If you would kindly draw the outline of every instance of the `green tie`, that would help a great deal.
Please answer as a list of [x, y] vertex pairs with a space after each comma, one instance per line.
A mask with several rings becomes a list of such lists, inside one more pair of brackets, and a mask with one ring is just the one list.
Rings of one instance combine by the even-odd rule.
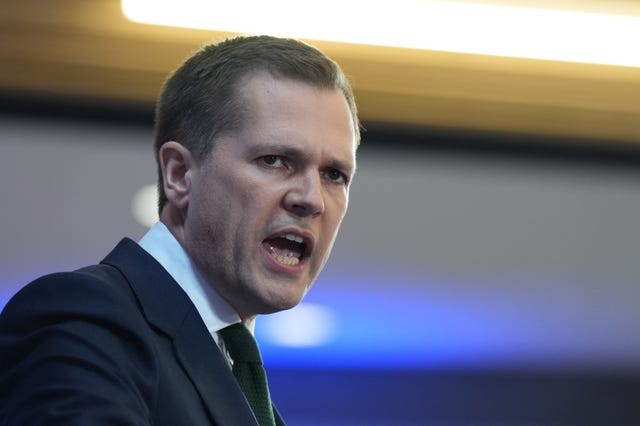
[[275, 426], [275, 421], [266, 376], [259, 350], [255, 340], [246, 327], [238, 322], [219, 331], [233, 361], [232, 370], [251, 407], [258, 422], [262, 426]]

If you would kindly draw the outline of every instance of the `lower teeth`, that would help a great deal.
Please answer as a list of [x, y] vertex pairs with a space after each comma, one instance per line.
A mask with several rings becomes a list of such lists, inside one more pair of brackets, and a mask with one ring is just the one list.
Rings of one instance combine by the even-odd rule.
[[294, 266], [300, 263], [300, 259], [294, 255], [285, 256], [278, 253], [276, 251], [273, 247], [269, 247], [269, 249], [273, 257], [279, 262], [285, 265], [290, 266]]
[[279, 262], [284, 264], [288, 266], [292, 266], [297, 265], [300, 261], [298, 258], [294, 257], [287, 257], [276, 254], [274, 254], [274, 256]]
[[272, 251], [272, 254], [275, 259], [279, 262], [288, 266], [294, 266], [300, 263], [300, 261], [297, 257], [289, 256], [283, 256], [279, 254]]

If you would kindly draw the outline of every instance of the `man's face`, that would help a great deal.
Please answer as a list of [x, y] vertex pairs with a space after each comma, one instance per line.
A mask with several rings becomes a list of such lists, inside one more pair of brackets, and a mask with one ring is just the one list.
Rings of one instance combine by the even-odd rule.
[[212, 152], [193, 173], [186, 215], [183, 244], [199, 271], [238, 312], [243, 318], [287, 309], [297, 305], [308, 290], [327, 260], [348, 204], [349, 186], [354, 173], [356, 144], [352, 118], [344, 96], [337, 90], [321, 89], [289, 79], [277, 79], [265, 73], [249, 77], [241, 92], [247, 109], [247, 119], [241, 129], [224, 135], [216, 140]]

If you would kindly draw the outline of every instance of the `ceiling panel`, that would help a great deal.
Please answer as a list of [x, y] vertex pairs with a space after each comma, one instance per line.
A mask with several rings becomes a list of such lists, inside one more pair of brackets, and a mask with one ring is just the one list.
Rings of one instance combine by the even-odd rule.
[[[640, 69], [564, 63], [331, 43], [312, 42], [339, 62], [353, 81], [363, 121], [403, 126], [424, 126], [500, 132], [509, 132], [569, 138], [632, 146], [640, 141]], [[26, 0], [19, 2], [3, 2], [0, 18], [0, 92], [30, 96], [59, 96], [71, 98], [150, 104], [154, 101], [164, 78], [192, 51], [205, 42], [226, 37], [225, 33], [161, 27], [131, 23], [123, 17], [118, 0], [61, 0], [54, 2], [39, 0]], [[603, 9], [623, 2], [591, 2], [589, 8]]]

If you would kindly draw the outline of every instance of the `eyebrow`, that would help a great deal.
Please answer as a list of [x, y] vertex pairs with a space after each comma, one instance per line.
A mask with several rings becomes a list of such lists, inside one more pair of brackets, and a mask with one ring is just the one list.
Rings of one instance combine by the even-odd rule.
[[329, 167], [342, 171], [346, 173], [351, 177], [355, 174], [355, 169], [356, 169], [355, 165], [350, 162], [345, 162], [335, 159], [334, 159], [329, 162]]

